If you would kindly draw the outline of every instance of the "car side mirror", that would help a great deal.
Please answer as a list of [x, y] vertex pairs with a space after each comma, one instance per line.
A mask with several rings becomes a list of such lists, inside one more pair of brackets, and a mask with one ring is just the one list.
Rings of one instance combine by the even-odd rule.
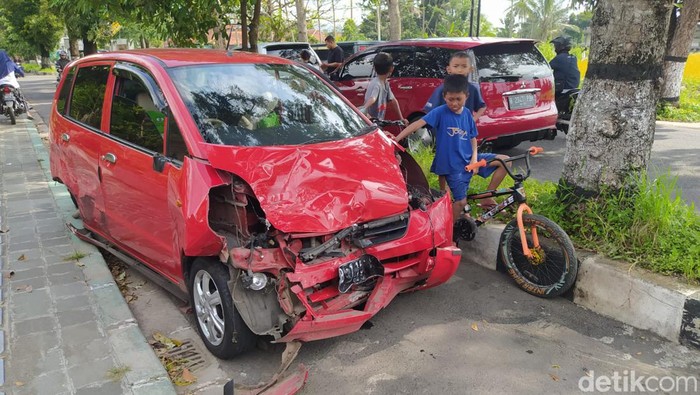
[[153, 170], [158, 171], [156, 172], [162, 173], [164, 169], [166, 163], [168, 159], [160, 153], [156, 153], [153, 157]]

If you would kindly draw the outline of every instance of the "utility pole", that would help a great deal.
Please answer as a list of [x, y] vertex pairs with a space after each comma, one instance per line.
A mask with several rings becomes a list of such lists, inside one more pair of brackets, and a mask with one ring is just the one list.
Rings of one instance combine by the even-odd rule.
[[380, 16], [381, 0], [377, 0], [377, 41], [381, 41], [381, 27]]
[[477, 6], [477, 13], [476, 32], [476, 37], [479, 37], [480, 33], [480, 26], [481, 6], [481, 0], [476, 0], [478, 1]]
[[474, 10], [474, 0], [471, 0], [470, 3], [470, 13], [469, 32], [469, 36], [472, 37], [473, 37], [473, 30]]
[[317, 16], [318, 34], [320, 40], [324, 40], [323, 39], [321, 32], [321, 27], [320, 8], [320, 0], [318, 0], [316, 1], [317, 5]]
[[333, 28], [333, 36], [336, 37], [337, 37], [336, 24], [335, 3], [335, 1], [333, 1], [331, 2], [332, 10]]
[[351, 18], [354, 22], [353, 13], [353, 4], [352, 0], [350, 0], [350, 20]]

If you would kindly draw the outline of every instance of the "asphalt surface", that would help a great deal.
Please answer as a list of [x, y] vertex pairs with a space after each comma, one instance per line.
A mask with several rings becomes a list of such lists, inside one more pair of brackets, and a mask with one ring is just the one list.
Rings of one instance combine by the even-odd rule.
[[[309, 379], [302, 393], [472, 393], [565, 394], [578, 393], [593, 378], [617, 375], [629, 378], [633, 371], [636, 376], [670, 377], [691, 376], [700, 381], [700, 352], [664, 340], [644, 331], [637, 330], [579, 307], [564, 298], [543, 300], [520, 291], [506, 275], [463, 263], [448, 284], [427, 291], [401, 295], [375, 317], [365, 329], [345, 336], [304, 344], [296, 361], [304, 363], [310, 370]], [[230, 378], [241, 384], [252, 385], [268, 379], [276, 372], [284, 346], [260, 341], [260, 349], [231, 361], [218, 361], [208, 353], [193, 330], [193, 318], [174, 297], [130, 270], [127, 282], [132, 301], [130, 306], [145, 336], [149, 339], [156, 331], [181, 340], [191, 340], [202, 364], [192, 368], [198, 382], [192, 386], [179, 388], [180, 393], [221, 394], [221, 384]], [[41, 116], [47, 119], [53, 92], [53, 77], [31, 77], [21, 80], [24, 92]], [[564, 138], [544, 143], [546, 152], [533, 170], [540, 178], [557, 180], [563, 154]], [[654, 154], [662, 156], [688, 149], [687, 137], [678, 142], [677, 148], [667, 148]], [[665, 141], [675, 139], [677, 129], [658, 131]], [[698, 163], [696, 159], [689, 155], [672, 162]], [[523, 150], [515, 149], [509, 152], [514, 154]], [[697, 202], [697, 192], [692, 199]]]

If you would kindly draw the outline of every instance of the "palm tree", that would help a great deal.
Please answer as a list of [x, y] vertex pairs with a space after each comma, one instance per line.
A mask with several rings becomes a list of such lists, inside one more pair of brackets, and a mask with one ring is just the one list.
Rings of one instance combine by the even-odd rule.
[[564, 27], [568, 27], [575, 30], [577, 27], [567, 24], [568, 16], [571, 11], [567, 5], [565, 0], [518, 0], [513, 2], [508, 11], [521, 21], [520, 35], [535, 39], [545, 42]]

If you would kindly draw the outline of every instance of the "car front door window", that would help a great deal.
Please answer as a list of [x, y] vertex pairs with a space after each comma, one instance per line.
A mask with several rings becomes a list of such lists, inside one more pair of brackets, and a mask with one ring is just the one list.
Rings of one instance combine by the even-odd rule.
[[163, 152], [163, 137], [165, 116], [155, 105], [145, 85], [137, 78], [130, 78], [118, 77], [116, 82], [114, 96], [112, 100], [110, 123], [110, 134], [154, 152]]

